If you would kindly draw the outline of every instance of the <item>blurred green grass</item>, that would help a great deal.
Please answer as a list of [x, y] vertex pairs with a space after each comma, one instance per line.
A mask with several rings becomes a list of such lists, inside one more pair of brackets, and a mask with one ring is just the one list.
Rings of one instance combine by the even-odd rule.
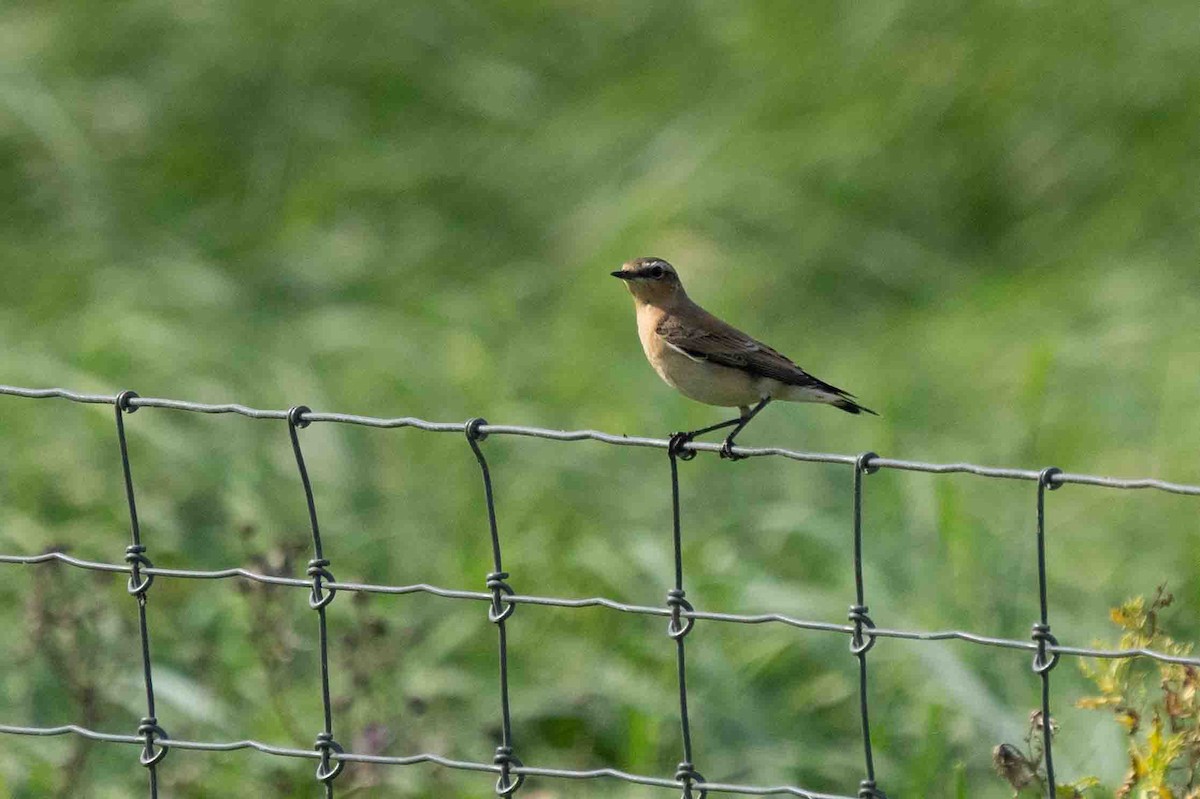
[[[1200, 86], [1194, 6], [1181, 2], [1079, 6], [984, 2], [946, 9], [907, 4], [675, 3], [190, 3], [138, 0], [110, 5], [12, 2], [0, 9], [1, 374], [4, 383], [332, 410], [659, 434], [716, 421], [719, 412], [674, 396], [642, 362], [626, 295], [605, 273], [633, 255], [658, 254], [678, 265], [694, 297], [884, 414], [868, 421], [815, 407], [773, 407], [746, 435], [749, 443], [1200, 481], [1198, 230]], [[506, 564], [519, 591], [661, 603], [670, 578], [669, 494], [662, 453], [579, 444], [489, 439]], [[709, 778], [852, 793], [861, 773], [852, 661], [840, 636], [707, 624], [688, 638], [697, 767]], [[875, 622], [888, 627], [961, 628], [1022, 639], [1035, 616], [1031, 485], [881, 472], [867, 484], [867, 592]], [[524, 606], [511, 625], [515, 741], [526, 763], [671, 774], [679, 755], [672, 652], [659, 620]], [[848, 473], [838, 467], [700, 458], [683, 470], [688, 594], [698, 607], [840, 620], [851, 597]], [[315, 426], [303, 433], [333, 569], [339, 579], [481, 588], [489, 553], [477, 467], [460, 437]], [[308, 745], [317, 731], [315, 629], [302, 592], [158, 580], [149, 604], [162, 723], [174, 736]], [[479, 608], [427, 597], [341, 598], [330, 609], [338, 739], [350, 747], [487, 759], [497, 739], [494, 634]], [[160, 566], [302, 569], [308, 532], [283, 425], [152, 410], [129, 419], [131, 454], [150, 557]], [[993, 744], [1020, 736], [1038, 694], [1025, 657], [963, 645], [887, 642], [872, 651], [872, 709], [881, 784], [892, 796], [1007, 796], [988, 766]], [[59, 725], [92, 714], [101, 729], [132, 731], [139, 717], [134, 618], [120, 581], [46, 566], [8, 571], [0, 586], [0, 618], [17, 635], [1, 675], [4, 722]], [[1171, 622], [1180, 639], [1199, 636], [1196, 504], [1188, 498], [1072, 487], [1053, 494], [1049, 512], [1052, 624], [1064, 643], [1107, 636], [1106, 608], [1166, 580], [1181, 600]], [[59, 545], [82, 557], [119, 558], [126, 528], [110, 415], [104, 409], [6, 399], [0, 405], [0, 546], [24, 554]], [[10, 739], [0, 760], [0, 796], [115, 796], [145, 789], [131, 752], [73, 741]], [[258, 755], [173, 752], [161, 771], [167, 795], [315, 795], [308, 766]], [[1068, 662], [1054, 673], [1060, 774], [1119, 777], [1121, 735], [1103, 715], [1070, 709], [1084, 683]], [[359, 795], [488, 796], [489, 779], [435, 768], [354, 768], [338, 781]], [[530, 780], [530, 796], [660, 796], [660, 790]]]

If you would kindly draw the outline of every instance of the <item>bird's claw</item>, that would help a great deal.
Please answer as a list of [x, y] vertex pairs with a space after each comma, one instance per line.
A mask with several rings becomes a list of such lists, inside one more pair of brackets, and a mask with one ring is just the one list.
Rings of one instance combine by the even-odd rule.
[[676, 432], [670, 437], [668, 448], [670, 454], [677, 459], [687, 461], [696, 457], [696, 451], [691, 449], [685, 449], [684, 446], [692, 442], [694, 438], [694, 434], [689, 432]]
[[747, 456], [736, 454], [733, 450], [733, 441], [727, 438], [724, 441], [719, 451], [719, 456], [723, 459], [734, 461], [745, 459]]

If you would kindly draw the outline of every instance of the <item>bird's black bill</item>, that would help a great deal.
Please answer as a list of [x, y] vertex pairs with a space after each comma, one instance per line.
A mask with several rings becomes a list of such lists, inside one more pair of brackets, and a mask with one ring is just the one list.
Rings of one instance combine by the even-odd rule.
[[614, 277], [625, 280], [630, 280], [637, 276], [635, 272], [629, 271], [619, 270], [609, 273]]

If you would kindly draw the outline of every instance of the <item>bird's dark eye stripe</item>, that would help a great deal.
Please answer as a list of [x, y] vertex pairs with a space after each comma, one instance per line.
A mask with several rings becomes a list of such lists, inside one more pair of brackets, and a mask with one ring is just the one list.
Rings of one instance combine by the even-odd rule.
[[664, 275], [664, 270], [660, 265], [655, 265], [649, 270], [651, 277], [656, 278], [660, 278]]

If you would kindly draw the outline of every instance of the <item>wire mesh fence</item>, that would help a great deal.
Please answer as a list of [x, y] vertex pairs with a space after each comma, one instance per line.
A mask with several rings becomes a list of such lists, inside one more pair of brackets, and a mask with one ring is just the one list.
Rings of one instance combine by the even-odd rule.
[[[592, 430], [564, 431], [509, 425], [493, 425], [478, 417], [461, 424], [432, 422], [410, 417], [386, 418], [316, 412], [305, 406], [266, 411], [235, 404], [214, 405], [159, 398], [144, 398], [129, 390], [113, 396], [0, 385], [0, 395], [32, 399], [53, 398], [112, 406], [129, 516], [131, 541], [121, 563], [84, 560], [58, 550], [34, 555], [0, 555], [0, 563], [30, 565], [57, 562], [81, 569], [127, 574], [127, 591], [137, 604], [146, 713], [133, 733], [113, 733], [75, 725], [42, 727], [0, 724], [0, 733], [33, 736], [77, 735], [90, 740], [140, 746], [139, 762], [147, 770], [150, 797], [158, 796], [158, 768], [171, 749], [217, 752], [250, 749], [270, 755], [316, 760], [315, 780], [327, 799], [334, 797], [337, 778], [348, 762], [403, 766], [426, 763], [495, 775], [495, 793], [512, 797], [529, 777], [569, 780], [610, 778], [640, 785], [676, 789], [687, 799], [711, 793], [796, 796], [811, 799], [877, 799], [886, 796], [875, 770], [869, 712], [868, 654], [880, 637], [924, 641], [959, 640], [979, 645], [1025, 651], [1032, 655], [1032, 670], [1040, 682], [1047, 797], [1056, 796], [1051, 733], [1051, 674], [1062, 655], [1098, 658], [1148, 658], [1163, 662], [1200, 666], [1200, 658], [1143, 649], [1098, 649], [1061, 644], [1051, 631], [1046, 577], [1045, 522], [1047, 493], [1069, 483], [1117, 489], [1147, 489], [1200, 497], [1200, 486], [1149, 479], [1122, 479], [1064, 472], [1054, 467], [1032, 470], [987, 467], [966, 463], [941, 464], [885, 458], [870, 452], [854, 455], [802, 452], [779, 448], [735, 447], [737, 456], [779, 458], [849, 466], [855, 593], [846, 624], [801, 619], [780, 613], [750, 615], [696, 609], [685, 596], [678, 464], [702, 452], [719, 452], [720, 446], [675, 437], [664, 439], [621, 436]], [[490, 435], [524, 436], [563, 441], [597, 441], [613, 445], [663, 449], [670, 460], [674, 580], [662, 607], [634, 605], [602, 597], [570, 598], [518, 594], [504, 568], [490, 469], [482, 445]], [[870, 617], [863, 575], [863, 507], [865, 478], [883, 468], [937, 474], [961, 473], [1033, 483], [1039, 613], [1028, 640], [998, 638], [961, 630], [921, 631], [877, 627]], [[862, 778], [854, 795], [823, 793], [792, 785], [766, 786], [707, 781], [695, 764], [689, 716], [685, 641], [697, 621], [751, 625], [772, 624], [849, 636], [849, 651], [857, 662], [863, 760]], [[614, 768], [577, 770], [525, 765], [517, 755], [509, 696], [507, 623], [521, 604], [573, 608], [602, 607], [626, 613], [664, 617], [677, 659], [681, 760], [672, 777], [633, 774]], [[485, 603], [488, 618], [498, 630], [499, 740], [491, 762], [458, 760], [431, 753], [391, 756], [346, 752], [337, 740], [330, 696], [329, 634], [325, 611], [339, 591], [394, 595], [424, 593], [444, 598]], [[317, 421], [381, 428], [411, 428], [464, 435], [480, 467], [493, 561], [482, 592], [424, 584], [392, 585], [337, 581], [322, 545], [319, 518], [298, 432]], [[234, 578], [309, 591], [308, 604], [316, 613], [323, 720], [311, 750], [252, 741], [191, 741], [172, 738], [156, 715], [148, 597], [155, 577], [209, 580]], [[266, 574], [239, 567], [211, 571], [155, 567], [142, 540], [124, 419], [142, 407], [211, 414], [233, 414], [285, 423], [308, 510], [313, 552], [304, 578]]]

